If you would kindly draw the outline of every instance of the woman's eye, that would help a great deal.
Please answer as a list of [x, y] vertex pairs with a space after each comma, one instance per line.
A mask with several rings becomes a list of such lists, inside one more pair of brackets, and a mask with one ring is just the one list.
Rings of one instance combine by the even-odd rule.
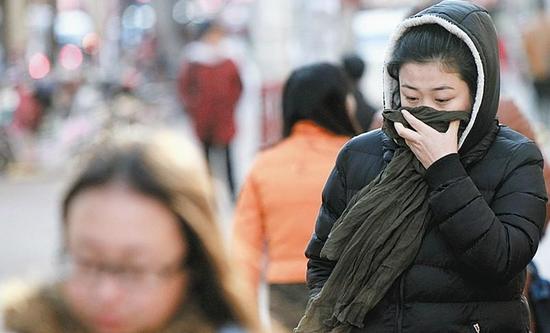
[[443, 104], [448, 102], [449, 101], [451, 100], [449, 99], [435, 99], [436, 102], [440, 104]]
[[83, 258], [79, 259], [75, 262], [75, 267], [78, 272], [85, 273], [89, 273], [97, 270], [100, 265], [92, 260], [86, 259], [81, 259]]
[[121, 267], [118, 273], [120, 277], [126, 281], [136, 281], [144, 279], [147, 274], [147, 270], [141, 267]]
[[405, 97], [407, 101], [411, 102], [415, 102], [419, 99], [416, 97], [407, 96]]
[[119, 269], [121, 273], [129, 275], [139, 275], [143, 274], [148, 270], [144, 267], [138, 266], [123, 266], [119, 268]]

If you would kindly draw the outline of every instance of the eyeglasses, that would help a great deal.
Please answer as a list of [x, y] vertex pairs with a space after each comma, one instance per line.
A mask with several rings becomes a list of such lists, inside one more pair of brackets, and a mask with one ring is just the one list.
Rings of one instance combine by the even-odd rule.
[[157, 269], [134, 265], [114, 264], [81, 258], [68, 255], [64, 255], [61, 261], [61, 272], [63, 277], [82, 284], [88, 287], [96, 286], [104, 277], [109, 277], [115, 279], [119, 286], [127, 290], [148, 289], [154, 289], [167, 280], [183, 272], [184, 268], [180, 262], [169, 264]]

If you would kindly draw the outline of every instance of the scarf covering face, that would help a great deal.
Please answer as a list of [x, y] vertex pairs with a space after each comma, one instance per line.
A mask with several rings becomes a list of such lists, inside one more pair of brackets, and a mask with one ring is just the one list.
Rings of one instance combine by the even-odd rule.
[[[385, 110], [383, 114], [384, 120], [383, 131], [396, 142], [397, 146], [393, 158], [383, 171], [353, 197], [342, 214], [335, 223], [321, 251], [321, 257], [337, 262], [334, 268], [319, 294], [311, 298], [304, 316], [294, 331], [298, 333], [337, 332], [348, 332], [354, 327], [362, 328], [367, 314], [380, 300], [386, 293], [392, 284], [413, 261], [420, 247], [422, 240], [431, 218], [431, 213], [428, 203], [428, 185], [424, 179], [425, 169], [393, 127], [395, 122], [399, 122], [410, 128], [399, 110]], [[440, 132], [447, 131], [450, 121], [461, 120], [461, 130], [468, 123], [470, 113], [461, 111], [440, 111], [427, 107], [418, 107], [408, 110], [414, 116]], [[498, 131], [498, 125], [473, 149], [461, 159], [462, 163], [468, 165], [480, 159], [492, 143]]]

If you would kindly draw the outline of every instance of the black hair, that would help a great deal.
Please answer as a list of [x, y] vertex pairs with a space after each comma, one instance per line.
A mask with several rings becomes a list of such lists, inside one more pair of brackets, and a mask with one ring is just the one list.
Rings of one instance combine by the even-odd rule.
[[[228, 323], [238, 323], [238, 315], [228, 302], [224, 299], [222, 287], [217, 276], [218, 272], [215, 268], [215, 264], [207, 254], [207, 250], [197, 234], [182, 217], [180, 219], [180, 226], [187, 242], [188, 252], [183, 264], [189, 273], [190, 278], [187, 297], [197, 300], [198, 305], [209, 320], [210, 320], [217, 326], [222, 326]], [[184, 301], [182, 304], [182, 311], [186, 311], [186, 305]]]
[[342, 66], [347, 75], [354, 81], [359, 81], [363, 75], [366, 69], [366, 65], [363, 59], [359, 55], [351, 53], [353, 54], [347, 54], [342, 57]]
[[351, 90], [351, 85], [342, 69], [335, 65], [327, 63], [317, 63], [295, 69], [286, 82], [283, 91], [282, 107], [283, 111], [283, 137], [288, 137], [295, 123], [301, 120], [310, 120], [335, 134], [352, 136], [356, 133], [347, 112], [346, 99]]
[[[435, 24], [426, 24], [409, 28], [399, 39], [397, 43], [387, 67], [388, 72], [391, 77], [398, 81], [400, 68], [406, 63], [423, 63], [435, 61], [439, 61], [449, 71], [458, 73], [462, 79], [467, 83], [473, 101], [477, 88], [477, 68], [471, 51], [465, 43], [458, 37], [439, 25]], [[399, 85], [392, 93], [393, 103], [393, 107], [397, 107], [401, 106], [399, 95]]]
[[216, 29], [221, 30], [223, 30], [221, 25], [219, 21], [215, 18], [207, 18], [207, 19], [200, 21], [196, 22], [194, 25], [194, 38], [195, 40], [199, 40], [209, 33], [216, 30]]

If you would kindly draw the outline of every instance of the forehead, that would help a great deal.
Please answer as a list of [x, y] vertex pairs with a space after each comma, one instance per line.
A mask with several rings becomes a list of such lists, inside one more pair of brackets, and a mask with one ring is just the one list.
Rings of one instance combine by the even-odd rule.
[[74, 198], [67, 212], [67, 238], [70, 246], [91, 247], [110, 252], [117, 252], [144, 253], [161, 256], [181, 250], [183, 246], [183, 241], [177, 219], [173, 213], [158, 200], [144, 195], [118, 184], [108, 185], [85, 190]]
[[462, 80], [459, 73], [450, 70], [439, 61], [433, 61], [424, 63], [410, 62], [402, 65], [399, 72], [399, 79], [401, 86], [406, 85], [421, 89], [436, 88], [442, 86], [449, 86], [455, 88], [460, 88], [467, 87], [466, 82]]

